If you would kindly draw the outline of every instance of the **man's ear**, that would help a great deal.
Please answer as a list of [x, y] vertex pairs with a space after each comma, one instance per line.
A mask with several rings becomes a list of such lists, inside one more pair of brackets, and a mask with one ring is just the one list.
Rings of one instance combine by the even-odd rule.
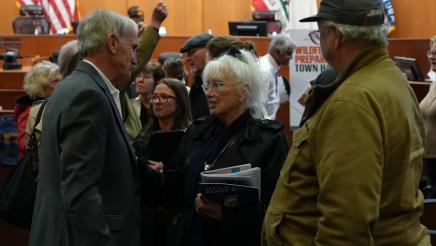
[[116, 54], [116, 52], [117, 48], [120, 43], [120, 41], [118, 37], [113, 33], [109, 33], [107, 36], [106, 41], [107, 50], [108, 50], [110, 54]]
[[342, 34], [337, 27], [333, 26], [331, 27], [334, 28], [334, 38], [335, 38], [334, 42], [335, 48], [339, 48], [337, 47], [341, 46], [342, 42]]

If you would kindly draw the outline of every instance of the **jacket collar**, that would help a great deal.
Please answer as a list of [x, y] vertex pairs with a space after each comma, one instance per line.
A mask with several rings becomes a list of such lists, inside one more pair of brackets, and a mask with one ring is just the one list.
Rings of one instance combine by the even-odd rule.
[[[215, 116], [206, 116], [195, 121], [199, 124], [197, 129], [192, 133], [192, 139], [202, 140], [209, 139], [215, 132], [221, 123]], [[255, 123], [256, 120], [252, 118], [252, 117], [247, 110], [238, 120], [242, 117], [247, 117], [247, 122], [243, 132], [242, 137], [238, 139], [238, 142], [252, 141], [258, 137], [259, 133], [252, 127]]]
[[[112, 109], [112, 110], [116, 117], [118, 126], [122, 132], [123, 137], [129, 149], [129, 151], [133, 160], [135, 160], [134, 155], [135, 157], [134, 152], [130, 144], [130, 142], [127, 136], [121, 116], [117, 106], [109, 89], [103, 79], [99, 73], [89, 62], [81, 61], [76, 69], [79, 71], [86, 73], [92, 77], [93, 79], [102, 90], [110, 102]], [[122, 96], [121, 94], [120, 97]]]
[[379, 45], [375, 47], [371, 46], [362, 50], [343, 70], [339, 73], [334, 82], [324, 85], [315, 85], [311, 91], [307, 100], [306, 105], [306, 113], [304, 114], [300, 124], [301, 127], [304, 123], [304, 122], [317, 112], [317, 111], [322, 105], [337, 88], [348, 78], [354, 73], [359, 70], [368, 65], [382, 58], [388, 57], [387, 50], [385, 46], [380, 47]]

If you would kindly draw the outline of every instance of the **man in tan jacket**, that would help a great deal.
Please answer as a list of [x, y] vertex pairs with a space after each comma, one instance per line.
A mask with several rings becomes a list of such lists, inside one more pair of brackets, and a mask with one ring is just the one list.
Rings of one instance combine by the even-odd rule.
[[312, 39], [319, 42], [325, 59], [338, 74], [335, 81], [326, 86], [315, 86], [307, 101], [307, 117], [303, 119], [301, 128], [294, 132], [293, 145], [283, 168], [264, 220], [262, 236], [262, 245], [431, 245], [426, 230], [418, 221], [422, 213], [423, 197], [418, 187], [422, 167], [423, 147], [423, 123], [416, 98], [407, 81], [388, 56], [386, 48], [386, 30], [383, 24], [383, 12], [377, 0], [323, 0], [317, 15], [301, 20], [318, 22], [319, 31], [311, 34]]

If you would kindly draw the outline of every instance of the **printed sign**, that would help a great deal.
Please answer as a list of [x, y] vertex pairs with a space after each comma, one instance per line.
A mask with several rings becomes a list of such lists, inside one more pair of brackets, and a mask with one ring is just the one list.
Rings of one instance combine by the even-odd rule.
[[298, 127], [304, 111], [304, 99], [306, 94], [310, 88], [310, 81], [316, 78], [319, 73], [326, 69], [328, 65], [322, 55], [320, 46], [312, 42], [308, 34], [313, 30], [304, 30], [289, 30], [288, 32], [293, 41], [297, 46], [293, 54], [293, 58], [290, 62], [290, 66], [289, 68], [291, 81], [290, 82], [291, 86], [290, 105], [290, 124], [291, 128], [296, 128]]

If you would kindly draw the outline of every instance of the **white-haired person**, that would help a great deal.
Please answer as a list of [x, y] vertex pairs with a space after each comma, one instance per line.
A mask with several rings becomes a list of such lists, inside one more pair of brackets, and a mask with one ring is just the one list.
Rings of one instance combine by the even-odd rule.
[[27, 94], [17, 99], [14, 110], [14, 113], [16, 118], [18, 131], [19, 154], [20, 158], [24, 155], [29, 134], [26, 134], [26, 129], [28, 124], [28, 120], [35, 122], [36, 114], [29, 117], [29, 113], [33, 104], [37, 101], [42, 100], [51, 95], [57, 84], [62, 78], [62, 74], [60, 73], [58, 65], [48, 61], [42, 61], [31, 68], [31, 70], [25, 75], [23, 88]]
[[[288, 142], [282, 131], [282, 125], [275, 121], [263, 119], [266, 86], [256, 58], [251, 52], [231, 48], [227, 53], [218, 58], [208, 62], [203, 73], [204, 89], [211, 115], [197, 119], [187, 130], [172, 161], [164, 166], [165, 188], [165, 193], [173, 199], [177, 194], [181, 194], [181, 207], [185, 220], [184, 230], [182, 235], [180, 244], [193, 246], [200, 245], [226, 245], [251, 246], [260, 244], [260, 230], [265, 211], [275, 186], [282, 164], [286, 157], [288, 149]], [[231, 207], [215, 202], [199, 192], [200, 172], [239, 165], [251, 162], [251, 166], [261, 168], [261, 199], [259, 204]], [[173, 203], [178, 201], [166, 200]]]
[[280, 104], [289, 100], [289, 93], [286, 89], [286, 83], [279, 74], [280, 66], [288, 66], [289, 62], [292, 57], [293, 52], [296, 46], [287, 34], [278, 34], [280, 35], [273, 36], [267, 54], [261, 57], [259, 61], [260, 67], [264, 73], [268, 76], [268, 80], [266, 82], [268, 85], [268, 92], [266, 104], [266, 110], [265, 119], [276, 119], [276, 115], [279, 108]]

